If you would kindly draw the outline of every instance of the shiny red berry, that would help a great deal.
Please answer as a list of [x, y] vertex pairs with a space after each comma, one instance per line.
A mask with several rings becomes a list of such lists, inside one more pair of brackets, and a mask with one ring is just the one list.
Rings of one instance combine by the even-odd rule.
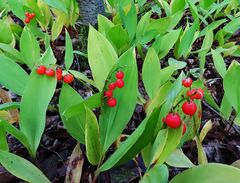
[[109, 98], [107, 101], [107, 105], [110, 107], [115, 107], [117, 103], [117, 100], [114, 98]]
[[69, 83], [68, 84], [73, 82], [74, 81], [74, 77], [70, 74], [66, 74], [63, 78], [63, 80], [65, 83]]
[[204, 90], [200, 88], [196, 90], [195, 99], [202, 99], [204, 95]]
[[53, 69], [49, 68], [45, 71], [45, 73], [46, 75], [52, 77], [55, 75], [55, 71]]
[[182, 106], [182, 110], [186, 115], [193, 116], [197, 110], [197, 106], [195, 102], [191, 101], [188, 101], [184, 102]]
[[114, 83], [110, 83], [108, 86], [109, 90], [114, 90], [116, 88], [116, 84]]
[[116, 87], [121, 88], [123, 88], [125, 84], [123, 80], [121, 79], [119, 79], [115, 82], [116, 86]]
[[116, 74], [116, 78], [119, 79], [123, 79], [124, 77], [124, 73], [122, 71], [118, 71]]
[[30, 13], [28, 17], [31, 19], [33, 19], [35, 17], [35, 13]]
[[187, 127], [185, 123], [183, 123], [183, 127], [182, 134], [183, 136], [186, 132]]
[[191, 89], [193, 90], [188, 90], [186, 94], [186, 95], [192, 99], [196, 99], [195, 98], [197, 91], [196, 89]]
[[25, 23], [28, 24], [30, 23], [30, 18], [28, 16], [25, 20]]
[[179, 115], [175, 113], [170, 113], [166, 116], [165, 120], [166, 124], [171, 128], [178, 128], [181, 124], [181, 119]]
[[27, 11], [25, 14], [26, 17], [29, 17], [30, 15], [29, 11], [28, 13]]
[[191, 78], [187, 78], [182, 80], [182, 85], [187, 88], [191, 87], [192, 83], [192, 79]]
[[36, 72], [40, 75], [41, 75], [45, 74], [46, 70], [46, 67], [43, 65], [41, 65], [37, 67]]
[[111, 98], [113, 95], [113, 91], [112, 90], [108, 90], [104, 92], [104, 96], [108, 98]]
[[61, 81], [63, 77], [62, 74], [62, 70], [63, 69], [59, 68], [56, 70], [57, 80], [60, 81]]

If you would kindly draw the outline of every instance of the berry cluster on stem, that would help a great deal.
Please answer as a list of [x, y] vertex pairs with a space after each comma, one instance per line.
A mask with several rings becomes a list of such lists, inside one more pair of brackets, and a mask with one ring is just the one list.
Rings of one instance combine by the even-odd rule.
[[116, 74], [116, 79], [117, 79], [116, 81], [109, 84], [108, 86], [108, 90], [104, 92], [104, 97], [108, 98], [107, 99], [107, 105], [110, 107], [115, 107], [117, 105], [117, 101], [113, 96], [113, 91], [117, 88], [123, 88], [125, 84], [123, 80], [124, 76], [124, 72], [120, 71], [119, 70]]
[[[189, 89], [186, 94], [186, 98], [185, 96], [175, 107], [172, 108], [174, 109], [182, 102], [185, 100], [186, 100], [182, 105], [181, 110], [182, 108], [182, 111], [185, 115], [192, 116], [196, 113], [197, 109], [197, 106], [195, 102], [193, 101], [196, 99], [202, 99], [204, 95], [204, 92], [202, 88], [198, 88], [191, 89], [192, 84], [193, 82], [191, 78], [187, 78], [182, 80], [182, 84], [185, 88], [189, 88]], [[183, 123], [183, 128], [182, 135], [184, 135], [187, 129], [187, 125], [183, 122], [182, 122], [180, 115], [178, 113], [170, 111], [172, 112], [168, 113], [166, 117], [162, 119], [163, 122], [167, 124], [168, 127], [173, 128], [177, 128]]]
[[31, 13], [27, 12], [25, 14], [26, 17], [24, 21], [26, 24], [29, 24], [31, 20], [35, 17], [35, 13]]

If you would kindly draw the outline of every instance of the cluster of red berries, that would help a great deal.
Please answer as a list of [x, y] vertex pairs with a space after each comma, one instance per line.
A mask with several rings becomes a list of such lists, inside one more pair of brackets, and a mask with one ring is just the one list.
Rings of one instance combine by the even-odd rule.
[[[71, 74], [67, 74], [63, 76], [62, 74], [62, 70], [61, 68], [57, 68], [56, 72], [57, 80], [59, 81], [63, 80], [65, 83], [69, 83], [73, 82], [74, 78]], [[40, 75], [44, 75], [44, 74], [50, 77], [54, 77], [55, 75], [55, 71], [51, 68], [47, 68], [43, 65], [41, 65], [37, 67], [36, 72]]]
[[31, 20], [35, 17], [35, 13], [32, 13], [26, 12], [25, 15], [26, 16], [25, 21], [26, 24], [29, 24]]
[[117, 81], [116, 79], [116, 81], [109, 84], [108, 86], [108, 90], [106, 91], [105, 91], [104, 95], [107, 99], [107, 105], [110, 107], [115, 107], [117, 103], [117, 101], [114, 97], [113, 99], [113, 92], [117, 86], [117, 88], [123, 88], [125, 83], [124, 83], [123, 79], [124, 77], [124, 73], [122, 71], [118, 71], [116, 74]]
[[[188, 98], [182, 105], [182, 111], [183, 111], [185, 115], [192, 116], [195, 114], [197, 110], [197, 106], [195, 102], [194, 103], [194, 99], [202, 99], [204, 95], [204, 92], [201, 88], [197, 89], [196, 88], [192, 89], [190, 87], [191, 87], [193, 82], [191, 78], [187, 78], [182, 80], [182, 85], [187, 88], [190, 88], [187, 92], [186, 95]], [[164, 119], [163, 117], [163, 122], [164, 122], [171, 128], [178, 128], [181, 124], [181, 117], [176, 113], [169, 113]], [[183, 123], [183, 130], [182, 134], [184, 135], [187, 127], [185, 123]]]

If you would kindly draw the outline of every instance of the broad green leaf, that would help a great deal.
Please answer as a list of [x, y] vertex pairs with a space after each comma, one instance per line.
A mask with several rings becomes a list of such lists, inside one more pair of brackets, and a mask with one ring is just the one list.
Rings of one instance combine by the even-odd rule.
[[27, 83], [29, 78], [27, 74], [24, 70], [23, 68], [22, 68], [15, 62], [9, 58], [3, 55], [0, 55], [0, 82], [1, 84], [15, 93], [21, 96]]
[[160, 61], [154, 49], [152, 48], [150, 48], [145, 58], [142, 69], [142, 78], [144, 85], [145, 88], [150, 99], [152, 99], [159, 88], [160, 87], [158, 79], [155, 79], [159, 77], [160, 71]]
[[[135, 52], [133, 48], [131, 48], [120, 57], [115, 67], [123, 71], [125, 75], [124, 81], [126, 85], [121, 89], [116, 89], [114, 92], [114, 97], [118, 100], [116, 107], [111, 108], [105, 104], [102, 108], [100, 118], [100, 128], [101, 144], [104, 146], [103, 151], [106, 152], [110, 145], [119, 137], [121, 133], [124, 129], [129, 121], [134, 111], [137, 100], [138, 91], [137, 87], [138, 83], [137, 68], [135, 56]], [[113, 74], [110, 80], [111, 81], [115, 80], [115, 74]]]
[[102, 148], [100, 143], [99, 128], [97, 119], [95, 115], [89, 108], [85, 107], [86, 114], [85, 131], [85, 137], [86, 151], [89, 162], [93, 165], [97, 165], [100, 161], [102, 157]]
[[25, 87], [21, 102], [20, 111], [21, 111], [20, 116], [20, 129], [26, 137], [28, 141], [31, 155], [35, 157], [37, 149], [39, 145], [43, 131], [44, 131], [46, 114], [48, 106], [54, 94], [56, 86], [57, 81], [55, 77], [41, 76], [36, 73], [34, 68]]
[[17, 61], [15, 62], [24, 63], [24, 61], [21, 56], [20, 52], [11, 46], [11, 45], [0, 43], [0, 49], [4, 51], [6, 54], [7, 52], [7, 56], [9, 53], [9, 56], [15, 60]]
[[31, 70], [37, 62], [38, 64], [40, 60], [40, 49], [38, 41], [36, 39], [31, 31], [26, 27], [25, 27], [22, 33], [20, 41], [20, 48], [22, 56], [25, 60], [25, 62]]
[[235, 183], [239, 182], [240, 178], [240, 171], [239, 169], [232, 166], [221, 164], [213, 163], [209, 163], [211, 164], [202, 165], [186, 170], [183, 172], [174, 177], [170, 182], [171, 183], [198, 183]]
[[167, 138], [166, 143], [162, 151], [162, 152], [156, 162], [158, 163], [156, 164], [161, 164], [165, 162], [170, 155], [175, 151], [179, 144], [181, 140], [182, 134], [182, 126], [180, 126], [180, 127], [176, 129], [168, 128], [168, 134]]
[[4, 168], [10, 172], [10, 173], [23, 180], [32, 183], [50, 183], [50, 182], [46, 177], [38, 168], [28, 161], [24, 159], [19, 156], [13, 154], [6, 151], [0, 150], [0, 162]]
[[107, 39], [99, 32], [92, 27], [90, 26], [89, 34], [88, 39], [88, 55], [89, 63], [93, 75], [94, 81], [98, 89], [101, 91], [103, 88], [108, 75], [117, 60], [117, 55], [114, 49]]
[[145, 118], [133, 133], [128, 137], [126, 141], [124, 141], [112, 156], [100, 167], [99, 171], [102, 172], [108, 170], [114, 166], [116, 165], [120, 165], [130, 160], [131, 159], [139, 153], [149, 142], [153, 140], [153, 136], [152, 129], [156, 126], [158, 114], [159, 114], [159, 109], [155, 109], [150, 115], [150, 116]]
[[207, 10], [216, 0], [201, 0], [200, 3], [200, 7]]
[[[117, 25], [113, 27], [108, 31], [106, 36], [108, 39], [112, 44], [115, 48], [118, 53], [120, 54], [125, 51], [130, 47], [129, 37], [127, 32], [123, 28], [121, 25]], [[119, 36], [120, 35], [122, 36]]]
[[24, 12], [23, 3], [22, 5], [21, 0], [7, 0], [7, 2], [12, 12], [18, 17], [23, 20], [25, 19], [25, 10]]
[[196, 30], [196, 25], [198, 24], [194, 23], [188, 30], [185, 30], [185, 32], [181, 40], [179, 45], [178, 54], [179, 56], [186, 55], [192, 44]]
[[190, 168], [195, 166], [183, 152], [181, 149], [178, 149], [170, 155], [166, 161], [167, 164], [173, 167], [184, 168]]
[[55, 57], [51, 47], [49, 46], [43, 55], [42, 54], [41, 60], [41, 64], [50, 65], [55, 64], [57, 61]]
[[169, 58], [168, 62], [169, 66], [174, 66], [176, 70], [179, 70], [184, 68], [185, 66], [186, 68], [187, 63], [183, 61], [179, 61], [175, 59], [171, 58]]
[[85, 114], [84, 105], [81, 105], [80, 109], [77, 111], [76, 115], [72, 115], [71, 117], [66, 117], [64, 114], [65, 111], [72, 106], [79, 104], [83, 101], [82, 97], [70, 86], [67, 84], [63, 84], [60, 95], [59, 100], [59, 109], [60, 113], [64, 126], [68, 131], [72, 137], [79, 141], [81, 143], [85, 144]]
[[207, 26], [200, 32], [199, 37], [201, 37], [205, 35], [208, 30], [212, 30], [212, 31], [219, 27], [221, 25], [226, 22], [226, 19], [219, 19], [221, 20], [217, 20], [213, 22]]
[[203, 69], [205, 65], [206, 59], [206, 55], [210, 49], [213, 43], [213, 37], [214, 39], [213, 31], [211, 30], [207, 30], [206, 33], [205, 37], [203, 41], [203, 43], [201, 49], [204, 50], [200, 52], [198, 56], [200, 60], [200, 68]]
[[98, 17], [98, 28], [99, 32], [103, 34], [104, 35], [106, 35], [113, 26], [114, 28], [114, 25], [108, 18], [104, 16], [99, 14]]
[[63, 11], [63, 13], [68, 14], [68, 11], [65, 4], [64, 5], [64, 1], [60, 0], [53, 0], [55, 1], [49, 0], [44, 0], [44, 2], [48, 4], [50, 6], [59, 10]]
[[240, 94], [239, 96], [240, 90], [240, 80], [238, 79], [240, 75], [240, 65], [238, 62], [234, 61], [229, 67], [227, 72], [224, 78], [223, 82], [224, 90], [226, 97], [229, 102], [234, 108], [237, 112], [238, 113], [240, 113]]
[[224, 78], [225, 75], [227, 71], [226, 69], [226, 65], [224, 60], [221, 54], [215, 50], [212, 49], [211, 51], [213, 59], [214, 64], [216, 69], [222, 78]]
[[133, 2], [131, 3], [131, 7], [126, 13], [123, 9], [123, 7], [119, 6], [119, 11], [118, 9], [120, 16], [120, 17], [124, 25], [126, 30], [127, 30], [129, 36], [130, 42], [132, 41], [136, 33], [137, 25], [137, 11], [135, 5], [135, 3]]
[[6, 110], [15, 109], [20, 107], [20, 102], [10, 102], [6, 103], [0, 104], [0, 110]]
[[58, 16], [54, 22], [53, 23], [51, 30], [52, 36], [51, 34], [51, 39], [54, 41], [60, 34], [61, 33], [65, 22], [62, 20], [63, 18], [62, 16]]
[[195, 139], [194, 139], [196, 143], [197, 147], [198, 155], [198, 162], [199, 166], [201, 164], [207, 164], [208, 162], [208, 160], [202, 144], [199, 138], [200, 137], [195, 137]]
[[9, 149], [6, 136], [7, 136], [6, 132], [5, 131], [4, 125], [5, 124], [1, 123], [1, 118], [0, 121], [0, 143], [1, 141], [0, 146], [0, 150], [9, 151]]
[[0, 20], [0, 33], [1, 31], [0, 38], [0, 43], [11, 44], [14, 40], [14, 36], [12, 32], [11, 28], [9, 24], [8, 19], [5, 18], [5, 19]]
[[185, 0], [172, 0], [170, 5], [172, 10], [172, 14], [174, 14], [179, 11], [183, 11], [185, 7], [186, 3]]
[[169, 171], [166, 165], [162, 164], [164, 165], [159, 165], [155, 166], [145, 173], [143, 177], [140, 181], [139, 183], [168, 183]]
[[151, 157], [150, 165], [153, 164], [155, 164], [158, 160], [159, 159], [162, 152], [166, 144], [168, 135], [168, 129], [163, 129], [159, 131], [153, 144], [150, 157]]
[[90, 84], [95, 87], [96, 87], [94, 81], [88, 78], [87, 76], [80, 72], [73, 70], [69, 70], [70, 73], [74, 75], [74, 77], [85, 82]]
[[228, 120], [231, 115], [233, 108], [232, 110], [232, 106], [228, 100], [225, 94], [224, 94], [221, 104], [220, 109], [220, 113], [225, 120]]
[[67, 71], [70, 68], [73, 62], [73, 48], [71, 39], [69, 34], [67, 30], [65, 30], [66, 39], [65, 48], [65, 54], [64, 61], [66, 69]]
[[181, 31], [181, 29], [177, 29], [179, 30], [175, 30], [171, 31], [165, 35], [161, 37], [156, 38], [155, 42], [153, 43], [153, 47], [156, 51], [159, 57], [159, 59], [160, 59], [166, 56], [173, 47], [174, 45], [177, 41]]
[[211, 120], [208, 120], [204, 125], [202, 129], [201, 130], [199, 137], [200, 142], [204, 142], [203, 141], [205, 138], [207, 134], [212, 128], [213, 125]]

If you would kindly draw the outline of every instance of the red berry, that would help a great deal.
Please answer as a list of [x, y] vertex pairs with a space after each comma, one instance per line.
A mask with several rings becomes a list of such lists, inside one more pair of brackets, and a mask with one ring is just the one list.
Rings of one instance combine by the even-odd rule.
[[123, 88], [124, 86], [124, 81], [122, 79], [118, 79], [115, 83], [118, 88]]
[[53, 69], [49, 68], [45, 71], [45, 73], [46, 75], [52, 77], [55, 75], [55, 71]]
[[26, 17], [29, 17], [30, 15], [29, 11], [28, 13], [27, 11], [25, 14]]
[[190, 116], [194, 115], [197, 110], [197, 106], [195, 102], [191, 101], [187, 101], [185, 102], [184, 102], [182, 106], [182, 110], [185, 114]]
[[116, 74], [116, 78], [119, 79], [123, 79], [124, 77], [124, 73], [122, 71], [118, 71]]
[[38, 68], [36, 70], [36, 72], [40, 75], [41, 75], [45, 74], [46, 70], [46, 67], [43, 65], [42, 65], [38, 66]]
[[187, 78], [182, 80], [182, 85], [187, 88], [191, 87], [192, 83], [192, 79], [191, 78]]
[[191, 89], [193, 90], [188, 90], [186, 94], [186, 95], [192, 99], [196, 99], [195, 98], [197, 92], [196, 89]]
[[60, 68], [59, 67], [56, 71], [57, 79], [58, 81], [62, 80], [62, 69]]
[[114, 98], [109, 98], [107, 101], [107, 105], [110, 107], [115, 107], [117, 103], [117, 100]]
[[113, 94], [112, 90], [108, 90], [104, 92], [104, 96], [108, 98], [110, 98], [114, 95]]
[[187, 127], [185, 123], [183, 123], [183, 127], [182, 134], [183, 136], [186, 132]]
[[174, 113], [170, 113], [166, 116], [165, 120], [166, 124], [171, 128], [178, 128], [181, 124], [181, 119], [179, 115]]
[[35, 17], [35, 13], [30, 13], [28, 17], [31, 19], [33, 19]]
[[64, 82], [69, 84], [70, 83], [74, 81], [74, 77], [70, 74], [66, 74], [63, 78], [63, 80]]
[[204, 95], [204, 90], [200, 88], [196, 90], [195, 99], [202, 99]]
[[108, 86], [109, 90], [114, 90], [116, 88], [116, 84], [114, 83], [110, 83]]
[[25, 20], [25, 23], [28, 24], [30, 23], [30, 18], [28, 16]]

